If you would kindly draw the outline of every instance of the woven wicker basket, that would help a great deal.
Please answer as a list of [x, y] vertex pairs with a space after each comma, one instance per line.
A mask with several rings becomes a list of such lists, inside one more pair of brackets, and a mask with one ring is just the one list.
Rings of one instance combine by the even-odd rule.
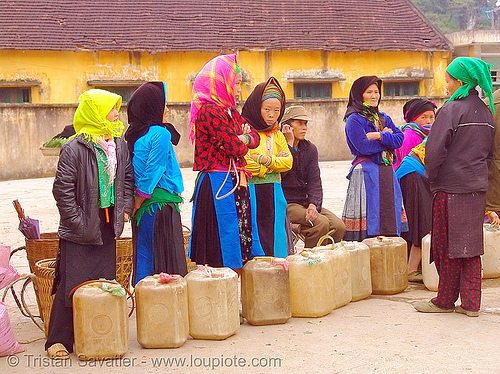
[[184, 227], [183, 234], [184, 246], [186, 261], [187, 267], [187, 271], [189, 272], [193, 270], [197, 269], [197, 264], [191, 260], [188, 256], [189, 243], [190, 237], [190, 230], [186, 227]]
[[[26, 253], [29, 264], [30, 272], [35, 274], [35, 265], [38, 261], [48, 259], [56, 258], [59, 244], [59, 240], [56, 232], [49, 233], [40, 233], [40, 239], [25, 239], [25, 245]], [[39, 298], [40, 291], [39, 293], [37, 282], [34, 282], [34, 289], [40, 317], [43, 321], [45, 320], [42, 308], [42, 302]]]
[[128, 290], [130, 286], [130, 282], [133, 265], [133, 251], [132, 238], [120, 238], [116, 240], [116, 279], [122, 286]]
[[[56, 258], [59, 244], [59, 239], [56, 232], [51, 233], [42, 233], [40, 239], [26, 239], [26, 251], [31, 273], [34, 273], [36, 261], [37, 262], [43, 259]], [[116, 242], [116, 262], [117, 266], [116, 271], [116, 278], [118, 282], [128, 289], [129, 287], [130, 280], [133, 263], [132, 256], [133, 256], [132, 239], [130, 238], [119, 238]]]
[[55, 270], [56, 260], [54, 257], [49, 259], [44, 259], [36, 262], [34, 272], [36, 276], [34, 281], [35, 289], [41, 317], [44, 322], [45, 335], [48, 335], [50, 317], [54, 295], [51, 295], [53, 286]]
[[34, 273], [36, 261], [37, 262], [44, 259], [56, 258], [59, 244], [59, 240], [56, 232], [49, 233], [41, 233], [40, 239], [25, 239], [26, 247], [26, 252], [31, 273]]
[[[59, 244], [59, 240], [56, 233], [42, 233], [41, 238], [36, 240], [26, 239], [26, 250], [31, 272], [36, 273], [36, 263], [41, 260], [52, 259], [56, 258]], [[116, 279], [125, 288], [129, 289], [130, 285], [130, 281], [133, 264], [133, 251], [131, 238], [119, 238], [116, 242]], [[44, 301], [40, 299], [41, 295], [47, 290], [39, 290], [38, 284], [35, 280], [34, 284], [35, 294], [41, 319], [45, 322], [45, 315], [50, 316], [50, 310], [48, 314], [44, 313], [43, 307]], [[52, 279], [54, 276], [54, 271], [52, 268]], [[50, 296], [51, 288], [48, 292]]]

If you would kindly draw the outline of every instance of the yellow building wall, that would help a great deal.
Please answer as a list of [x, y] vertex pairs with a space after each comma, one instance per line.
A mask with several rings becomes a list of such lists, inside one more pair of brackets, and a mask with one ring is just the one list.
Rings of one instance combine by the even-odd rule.
[[446, 94], [445, 89], [444, 72], [447, 65], [451, 59], [451, 52], [402, 52], [378, 51], [376, 52], [365, 52], [335, 53], [329, 54], [328, 65], [334, 69], [341, 69], [348, 66], [350, 69], [344, 69], [346, 81], [339, 83], [342, 97], [348, 97], [349, 91], [353, 81], [359, 77], [365, 75], [375, 75], [393, 80], [398, 80], [395, 78], [390, 78], [404, 75], [407, 71], [411, 70], [418, 73], [423, 73], [424, 79], [416, 75], [415, 80], [421, 80], [420, 91], [420, 96], [437, 96]]
[[[277, 51], [271, 53], [271, 58], [269, 75], [278, 78], [281, 84], [287, 98], [292, 99], [294, 98], [293, 83], [287, 81], [286, 77], [286, 73], [290, 73], [320, 69], [324, 68], [324, 64], [322, 58], [323, 53], [320, 51]], [[335, 97], [334, 92], [332, 92], [332, 96]]]
[[423, 73], [426, 79], [415, 76], [415, 80], [421, 80], [420, 92], [421, 96], [437, 96], [445, 94], [444, 71], [451, 58], [451, 52], [391, 52], [387, 51], [367, 52], [353, 52], [345, 53], [333, 52], [327, 53], [325, 58], [322, 52], [312, 51], [285, 51], [272, 53], [272, 60], [270, 64], [270, 75], [278, 77], [288, 98], [293, 98], [293, 84], [286, 82], [286, 75], [291, 72], [308, 72], [321, 69], [326, 69], [342, 79], [332, 83], [332, 98], [348, 98], [350, 88], [354, 80], [363, 75], [376, 75], [382, 77], [391, 77], [404, 75], [406, 71], [410, 70]]
[[266, 53], [262, 51], [241, 51], [237, 53], [238, 57], [238, 61], [240, 68], [248, 77], [247, 81], [243, 82], [242, 87], [241, 99], [244, 100], [247, 98], [253, 89], [257, 84], [266, 80]]
[[376, 75], [382, 77], [389, 77], [404, 76], [410, 70], [422, 75], [414, 77], [415, 80], [421, 80], [420, 89], [420, 96], [440, 96], [446, 94], [445, 88], [444, 73], [447, 65], [451, 60], [451, 52], [395, 52], [387, 51], [365, 52], [350, 52], [346, 53], [313, 51], [276, 51], [268, 53], [267, 62], [268, 69], [266, 73], [266, 57], [264, 52], [240, 52], [240, 64], [243, 69], [251, 70], [249, 86], [254, 87], [259, 83], [266, 80], [268, 76], [273, 76], [279, 79], [287, 98], [294, 98], [293, 83], [287, 80], [287, 76], [294, 74], [310, 75], [322, 70], [327, 70], [335, 76], [340, 76], [340, 80], [332, 83], [332, 98], [345, 98], [349, 96], [349, 91], [353, 81], [363, 75]]
[[[39, 80], [41, 85], [32, 88], [32, 102], [53, 104], [66, 103], [76, 103], [80, 94], [89, 88], [88, 82], [103, 80], [111, 81], [158, 80], [167, 81], [168, 102], [187, 102], [191, 100], [192, 80], [205, 63], [218, 54], [205, 52], [176, 52], [153, 54], [145, 52], [130, 52], [10, 51], [0, 51], [0, 81]], [[313, 72], [325, 69], [342, 77], [341, 81], [332, 83], [332, 98], [348, 98], [350, 86], [355, 79], [362, 75], [394, 76], [409, 69], [425, 72], [429, 78], [421, 80], [420, 91], [421, 96], [437, 96], [445, 94], [444, 71], [451, 58], [451, 52], [351, 52], [347, 53], [312, 51], [239, 51], [238, 55], [240, 67], [248, 76], [248, 81], [242, 85], [242, 99], [246, 98], [254, 87], [269, 76], [274, 76], [279, 79], [288, 98], [293, 98], [293, 84], [287, 80], [288, 74], [296, 72]]]

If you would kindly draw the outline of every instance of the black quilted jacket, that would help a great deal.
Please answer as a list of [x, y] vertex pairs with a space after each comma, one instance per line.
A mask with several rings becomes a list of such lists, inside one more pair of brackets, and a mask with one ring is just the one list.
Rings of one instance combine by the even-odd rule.
[[[72, 139], [62, 147], [53, 188], [53, 193], [60, 215], [60, 223], [58, 234], [62, 239], [80, 244], [95, 245], [103, 245], [100, 229], [100, 220], [98, 166], [93, 144], [81, 135]], [[124, 212], [131, 213], [134, 205], [133, 188], [134, 188], [133, 169], [126, 144], [122, 139], [116, 138], [117, 167], [115, 185], [115, 201], [113, 221], [114, 225], [115, 239], [121, 235], [124, 225]]]

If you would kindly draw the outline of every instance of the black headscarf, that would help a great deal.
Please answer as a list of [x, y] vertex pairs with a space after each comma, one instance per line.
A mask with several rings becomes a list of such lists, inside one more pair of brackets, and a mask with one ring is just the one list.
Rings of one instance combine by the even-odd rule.
[[437, 107], [435, 104], [427, 99], [416, 98], [411, 100], [404, 104], [403, 109], [403, 117], [407, 123], [412, 122], [416, 118], [423, 113], [427, 111], [435, 111]]
[[348, 104], [346, 112], [344, 118], [345, 121], [350, 114], [357, 113], [362, 114], [368, 110], [374, 114], [378, 114], [378, 106], [380, 103], [380, 97], [377, 107], [372, 107], [368, 108], [363, 105], [363, 99], [362, 97], [367, 88], [373, 84], [377, 85], [382, 96], [381, 90], [382, 80], [376, 76], [362, 76], [354, 81], [350, 91]]
[[172, 144], [177, 145], [180, 139], [180, 135], [172, 124], [168, 123], [163, 123], [163, 113], [165, 109], [166, 95], [163, 82], [147, 82], [140, 86], [132, 95], [127, 104], [127, 111], [129, 126], [124, 137], [127, 141], [129, 150], [132, 156], [135, 142], [147, 133], [150, 127], [156, 125], [165, 127], [170, 131]]
[[261, 115], [261, 107], [263, 94], [267, 86], [271, 84], [276, 86], [280, 92], [282, 97], [280, 114], [277, 120], [278, 124], [280, 122], [285, 110], [285, 95], [277, 79], [271, 76], [268, 80], [257, 85], [249, 96], [244, 105], [242, 111], [242, 115], [255, 130], [262, 132], [266, 132], [270, 131], [274, 128], [275, 124], [269, 125], [265, 122]]

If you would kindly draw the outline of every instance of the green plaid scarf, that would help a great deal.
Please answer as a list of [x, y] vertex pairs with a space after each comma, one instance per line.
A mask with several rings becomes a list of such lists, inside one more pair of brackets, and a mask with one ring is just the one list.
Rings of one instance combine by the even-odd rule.
[[[378, 112], [371, 111], [372, 106], [366, 102], [362, 102], [365, 108], [361, 114], [365, 117], [371, 122], [373, 123], [378, 131], [382, 131], [383, 129]], [[390, 165], [394, 162], [394, 155], [391, 151], [383, 150], [382, 153], [382, 160], [385, 164]]]

